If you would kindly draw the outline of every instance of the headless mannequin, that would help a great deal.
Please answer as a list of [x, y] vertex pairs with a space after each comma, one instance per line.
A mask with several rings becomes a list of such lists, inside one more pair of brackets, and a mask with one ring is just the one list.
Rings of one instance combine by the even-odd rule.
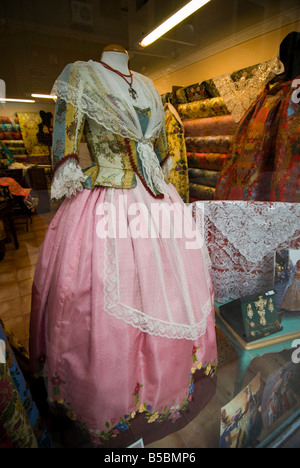
[[276, 77], [269, 83], [274, 84], [278, 82], [285, 82], [293, 80], [300, 75], [300, 32], [291, 32], [284, 38], [280, 45], [279, 53], [279, 57], [284, 66], [284, 72]]
[[281, 43], [280, 48], [280, 59], [284, 65], [285, 69], [284, 73], [284, 77], [285, 81], [289, 81], [294, 79], [300, 75], [300, 33], [296, 32], [290, 32], [284, 39]]
[[115, 69], [121, 72], [122, 74], [129, 75], [129, 70], [128, 65], [129, 57], [128, 52], [121, 46], [115, 45], [111, 45], [104, 48], [102, 53], [101, 60], [102, 61], [110, 66]]

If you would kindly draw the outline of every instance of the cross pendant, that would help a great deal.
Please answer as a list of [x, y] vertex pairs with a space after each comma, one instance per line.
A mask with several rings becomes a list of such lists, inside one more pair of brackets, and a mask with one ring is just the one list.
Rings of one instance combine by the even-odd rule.
[[130, 86], [128, 90], [131, 97], [135, 100], [137, 99], [137, 92]]

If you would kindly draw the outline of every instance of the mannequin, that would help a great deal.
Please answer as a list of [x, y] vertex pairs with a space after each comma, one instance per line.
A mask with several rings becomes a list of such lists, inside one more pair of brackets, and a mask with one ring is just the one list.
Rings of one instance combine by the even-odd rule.
[[285, 68], [284, 77], [285, 81], [289, 81], [294, 79], [298, 77], [300, 73], [300, 32], [291, 32], [285, 37], [281, 43], [280, 48], [280, 59], [283, 64]]
[[274, 77], [269, 83], [271, 85], [275, 84], [279, 82], [283, 82], [292, 81], [300, 75], [300, 33], [295, 31], [288, 34], [282, 41], [280, 45], [279, 52], [279, 58], [284, 66], [284, 72]]
[[128, 75], [129, 71], [128, 65], [129, 57], [128, 53], [125, 48], [121, 46], [112, 44], [107, 46], [104, 48], [101, 56], [101, 60], [113, 68], [116, 69], [122, 73]]
[[138, 97], [141, 96], [141, 89], [139, 94], [136, 89], [137, 84], [134, 82], [134, 78], [130, 70], [128, 65], [129, 57], [128, 53], [124, 47], [114, 44], [112, 44], [105, 47], [102, 53], [100, 63], [106, 66], [112, 68], [109, 71], [113, 80], [116, 80], [118, 89], [127, 94], [128, 90], [135, 104], [143, 105], [140, 99], [138, 103]]
[[[128, 69], [128, 54], [123, 47], [112, 44], [104, 49], [100, 61], [77, 62], [67, 65], [56, 81], [52, 92], [58, 97], [54, 116], [52, 199], [65, 197], [48, 230], [40, 253], [33, 284], [30, 341], [31, 371], [48, 377], [46, 381], [48, 398], [52, 408], [64, 409], [71, 418], [86, 427], [91, 444], [98, 446], [111, 443], [127, 429], [143, 424], [138, 432], [146, 444], [158, 437], [158, 431], [169, 431], [169, 425], [163, 426], [159, 420], [174, 421], [181, 417], [199, 388], [203, 388], [205, 397], [199, 396], [193, 410], [195, 414], [214, 392], [210, 376], [215, 372], [217, 355], [212, 284], [208, 267], [207, 250], [203, 242], [197, 242], [191, 250], [186, 228], [193, 234], [193, 218], [164, 172], [171, 158], [168, 149], [161, 98], [150, 79]], [[185, 224], [183, 236], [170, 238], [152, 213], [154, 204], [172, 218], [174, 210]], [[84, 169], [79, 165], [78, 149], [84, 133], [93, 165]], [[128, 446], [136, 430], [122, 440], [116, 439], [118, 446]], [[209, 387], [202, 387], [202, 377]], [[199, 380], [195, 386], [197, 369]], [[189, 420], [182, 417], [182, 425]]]

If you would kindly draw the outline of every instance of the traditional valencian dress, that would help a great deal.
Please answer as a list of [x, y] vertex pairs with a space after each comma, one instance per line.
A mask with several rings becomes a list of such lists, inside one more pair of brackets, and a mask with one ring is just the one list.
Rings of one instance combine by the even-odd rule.
[[[65, 198], [48, 229], [37, 264], [33, 287], [30, 351], [32, 369], [45, 375], [50, 403], [63, 405], [71, 417], [83, 423], [96, 445], [126, 429], [140, 412], [151, 422], [178, 418], [192, 397], [195, 369], [201, 369], [209, 377], [215, 372], [217, 355], [214, 322], [214, 302], [207, 250], [194, 228], [192, 216], [172, 185], [167, 183], [163, 171], [168, 166], [168, 157], [163, 108], [160, 97], [150, 80], [134, 72], [134, 89], [138, 94], [137, 102], [118, 89], [118, 77], [107, 70], [99, 62], [89, 61], [68, 65], [57, 80], [53, 90], [57, 97], [53, 143], [54, 176], [52, 186], [52, 198]], [[82, 170], [78, 163], [80, 142], [84, 133], [92, 161], [91, 166]], [[179, 232], [178, 220], [185, 226], [180, 236], [175, 234]]]

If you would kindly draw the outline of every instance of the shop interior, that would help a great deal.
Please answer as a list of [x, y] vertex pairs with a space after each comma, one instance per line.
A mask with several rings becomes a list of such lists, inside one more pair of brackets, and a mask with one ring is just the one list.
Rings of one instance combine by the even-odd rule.
[[[29, 370], [29, 345], [33, 279], [45, 233], [63, 202], [51, 198], [52, 167], [52, 142], [56, 100], [50, 96], [54, 82], [67, 64], [79, 61], [100, 60], [102, 51], [108, 44], [119, 44], [128, 52], [130, 69], [151, 79], [162, 100], [168, 141], [173, 151], [174, 164], [169, 178], [204, 234], [210, 256], [215, 302], [215, 324], [218, 353], [217, 370], [194, 398], [191, 408], [183, 418], [170, 422], [148, 436], [145, 429], [123, 431], [116, 437], [103, 441], [103, 448], [121, 448], [133, 445], [150, 449], [247, 448], [300, 448], [300, 289], [299, 285], [300, 269], [300, 209], [299, 164], [300, 112], [294, 106], [293, 149], [289, 153], [293, 166], [283, 165], [292, 175], [281, 193], [271, 175], [258, 195], [238, 183], [234, 185], [225, 170], [233, 161], [233, 147], [237, 152], [236, 138], [241, 146], [246, 138], [245, 115], [254, 120], [253, 105], [269, 83], [275, 84], [287, 70], [287, 63], [293, 62], [293, 69], [287, 79], [294, 86], [289, 95], [295, 106], [300, 104], [300, 70], [300, 8], [298, 0], [212, 0], [148, 47], [143, 48], [139, 43], [143, 36], [188, 2], [181, 0], [162, 2], [155, 0], [76, 0], [60, 1], [17, 0], [0, 2], [1, 69], [0, 74], [0, 345], [0, 413], [0, 447], [32, 446], [60, 448], [90, 448], [90, 444], [73, 421], [58, 414], [49, 416], [45, 395], [34, 383]], [[35, 421], [30, 423], [33, 434], [22, 441], [11, 428], [6, 411], [11, 402], [1, 406], [1, 380], [5, 376], [4, 365], [14, 379], [14, 392], [18, 394], [17, 378], [26, 386], [26, 400], [20, 403], [26, 414], [29, 400], [34, 406]], [[280, 45], [292, 32], [295, 36], [292, 58], [284, 65], [280, 58]], [[82, 138], [79, 157], [80, 167], [90, 167], [87, 142]], [[298, 305], [288, 305], [286, 295], [298, 282]], [[278, 134], [288, 133], [289, 127], [276, 121]], [[244, 178], [248, 166], [246, 161], [239, 173]], [[273, 196], [264, 195], [269, 183]], [[39, 418], [39, 431], [35, 428]]]

